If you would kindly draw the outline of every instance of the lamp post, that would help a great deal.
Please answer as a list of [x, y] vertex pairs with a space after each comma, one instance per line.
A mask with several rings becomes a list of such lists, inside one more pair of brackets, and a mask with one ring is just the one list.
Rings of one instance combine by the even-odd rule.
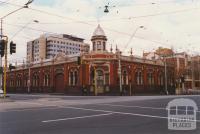
[[[30, 24], [33, 22], [35, 23], [39, 23], [39, 21], [37, 20], [32, 20], [27, 23], [22, 27], [20, 28], [22, 29], [20, 29], [12, 36], [10, 40], [11, 40], [20, 32], [24, 29]], [[28, 74], [28, 80], [27, 84], [28, 84], [27, 92], [30, 93], [31, 81], [30, 80], [31, 70], [31, 66], [30, 68], [31, 64], [29, 60], [28, 65], [28, 71], [29, 69]]]
[[117, 49], [118, 53], [118, 69], [119, 81], [120, 91], [120, 95], [122, 95], [122, 80], [121, 76], [122, 78], [121, 71], [121, 52], [118, 50]]
[[164, 59], [165, 72], [165, 90], [167, 95], [168, 95], [168, 91], [167, 80], [167, 67], [166, 56]]
[[31, 70], [31, 63], [29, 61], [28, 66], [28, 80], [27, 84], [28, 84], [27, 92], [30, 93], [31, 81], [30, 83]]
[[129, 67], [129, 72], [130, 74], [128, 78], [129, 84], [129, 95], [132, 96], [132, 86], [131, 88], [132, 80], [131, 76], [132, 72], [130, 64]]
[[[1, 24], [1, 31], [0, 29], [1, 33], [0, 37], [2, 38], [0, 38], [2, 41], [3, 35], [3, 19], [4, 19], [10, 15], [22, 9], [27, 8], [29, 7], [27, 6], [33, 2], [33, 0], [30, 0], [21, 7], [7, 14], [0, 18]], [[4, 95], [6, 92], [6, 84], [5, 86], [6, 82], [6, 74], [4, 77], [5, 81], [4, 79], [4, 93], [5, 91]], [[0, 74], [0, 89], [2, 89], [2, 74]], [[6, 64], [7, 62], [7, 52], [5, 54], [5, 62]], [[0, 57], [0, 68], [2, 65], [2, 57]], [[5, 70], [6, 72], [7, 65], [5, 64], [4, 72]], [[5, 47], [6, 49], [5, 50], [7, 51], [7, 43]]]
[[95, 65], [94, 67], [94, 87], [95, 95], [96, 97], [98, 93], [97, 90], [97, 75]]
[[144, 28], [144, 26], [140, 26], [138, 27], [137, 27], [133, 33], [125, 46], [123, 52], [125, 50], [132, 40], [136, 34], [138, 30]]
[[191, 64], [192, 68], [191, 66], [192, 79], [192, 89], [196, 88], [195, 87], [195, 80], [194, 67], [194, 59], [192, 54], [191, 60]]
[[[118, 69], [119, 80], [120, 88], [120, 93], [122, 96], [122, 83], [121, 74], [122, 76], [121, 71], [121, 53], [118, 49], [118, 64], [119, 62]], [[136, 34], [138, 30], [144, 28], [144, 26], [140, 26], [138, 27], [137, 27], [131, 36], [129, 40], [123, 50], [124, 51], [130, 43], [131, 42], [133, 38]], [[131, 86], [130, 87], [131, 89]]]

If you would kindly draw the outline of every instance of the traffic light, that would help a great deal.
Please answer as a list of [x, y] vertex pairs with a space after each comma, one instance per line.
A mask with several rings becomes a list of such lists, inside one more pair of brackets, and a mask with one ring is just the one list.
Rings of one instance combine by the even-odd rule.
[[0, 40], [0, 51], [1, 57], [3, 57], [5, 53], [5, 50], [6, 40]]
[[82, 61], [80, 55], [77, 60], [77, 64], [80, 65], [82, 64]]
[[17, 68], [11, 64], [9, 64], [9, 68], [10, 72], [11, 70]]
[[16, 53], [16, 45], [15, 42], [14, 44], [12, 40], [10, 43], [10, 54], [15, 53]]

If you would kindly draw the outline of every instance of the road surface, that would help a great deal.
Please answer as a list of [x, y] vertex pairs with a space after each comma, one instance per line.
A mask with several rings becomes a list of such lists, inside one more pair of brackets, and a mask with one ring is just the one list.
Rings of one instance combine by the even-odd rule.
[[168, 114], [166, 108], [168, 102], [176, 98], [189, 98], [195, 101], [199, 106], [200, 102], [200, 96], [120, 96], [70, 96], [42, 95], [10, 94], [9, 101], [4, 102], [0, 101], [0, 134], [162, 134], [199, 134], [200, 132], [199, 112], [197, 112], [197, 129], [195, 130], [182, 131], [172, 130], [168, 130], [168, 122], [167, 118]]

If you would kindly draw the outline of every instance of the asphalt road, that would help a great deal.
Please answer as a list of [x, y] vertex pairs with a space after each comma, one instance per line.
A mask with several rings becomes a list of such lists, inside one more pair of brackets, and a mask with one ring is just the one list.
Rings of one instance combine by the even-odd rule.
[[[198, 111], [197, 114], [197, 129], [184, 131], [182, 130], [168, 130], [168, 122], [167, 118], [168, 114], [166, 109], [167, 103], [175, 98], [189, 98], [195, 101], [199, 106], [200, 102], [200, 96], [142, 96], [120, 97], [99, 96], [95, 97], [91, 96], [90, 97], [84, 96], [85, 97], [79, 96], [69, 96], [35, 95], [10, 95], [10, 99], [12, 101], [0, 103], [0, 134], [162, 134], [200, 134], [200, 116]], [[197, 107], [200, 109], [200, 106]]]

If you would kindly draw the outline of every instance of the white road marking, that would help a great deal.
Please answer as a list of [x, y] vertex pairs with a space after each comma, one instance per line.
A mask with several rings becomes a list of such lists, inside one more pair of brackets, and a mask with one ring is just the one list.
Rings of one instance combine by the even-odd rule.
[[[132, 108], [136, 108], [147, 109], [160, 110], [169, 110], [167, 108], [159, 107], [147, 107], [134, 105], [132, 106], [123, 105], [109, 104], [95, 104], [98, 105], [111, 106], [115, 107], [119, 107]], [[200, 111], [196, 111], [197, 113], [200, 112]], [[183, 111], [185, 110], [180, 110]]]
[[46, 105], [41, 103], [35, 102], [22, 101], [20, 101], [16, 103], [25, 103], [33, 105], [31, 104], [35, 105], [46, 106], [52, 106], [52, 107], [57, 105]]
[[45, 107], [47, 108], [40, 107], [36, 107], [34, 108], [29, 108], [25, 109], [27, 108], [23, 109], [10, 110], [6, 110], [2, 112], [15, 112], [28, 111], [41, 110], [48, 110], [52, 109], [50, 110], [57, 109], [60, 107], [55, 108], [57, 107]]
[[163, 110], [168, 110], [166, 108], [158, 107], [146, 107], [134, 105], [134, 106], [121, 105], [111, 104], [95, 104], [98, 105], [102, 105], [111, 106], [118, 107], [122, 107], [133, 108], [131, 107], [136, 108], [149, 109]]
[[112, 114], [114, 113], [109, 113], [105, 114], [99, 114], [95, 115], [83, 116], [78, 117], [66, 118], [58, 119], [52, 120], [48, 120], [42, 121], [43, 123], [56, 122], [61, 121], [72, 120], [79, 119], [90, 118], [94, 117], [107, 116]]
[[[90, 111], [94, 111], [97, 112], [95, 111], [102, 112], [106, 112], [115, 114], [128, 115], [136, 116], [143, 117], [155, 118], [164, 119], [170, 119], [168, 117], [162, 116], [157, 116], [145, 114], [131, 113], [121, 112], [113, 111], [105, 110], [91, 109], [87, 108], [73, 107], [62, 107], [65, 108], [75, 109], [82, 110]], [[193, 121], [200, 122], [200, 120], [190, 120]], [[174, 119], [176, 119], [175, 117]]]

